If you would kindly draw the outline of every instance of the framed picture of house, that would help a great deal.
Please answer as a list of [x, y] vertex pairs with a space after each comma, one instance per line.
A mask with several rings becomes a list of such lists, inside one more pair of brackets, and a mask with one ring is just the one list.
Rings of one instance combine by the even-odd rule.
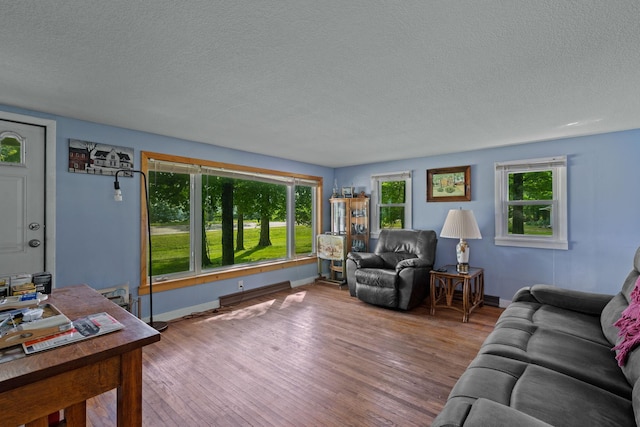
[[471, 201], [471, 185], [470, 166], [459, 166], [455, 167], [434, 169], [427, 170], [427, 202], [440, 202]]
[[[73, 139], [69, 139], [69, 143], [68, 172], [77, 173], [112, 176], [119, 170], [124, 169], [133, 169], [134, 165], [133, 161], [134, 151], [132, 148], [104, 144], [88, 141]], [[132, 173], [122, 173], [118, 176], [124, 176], [133, 177]]]

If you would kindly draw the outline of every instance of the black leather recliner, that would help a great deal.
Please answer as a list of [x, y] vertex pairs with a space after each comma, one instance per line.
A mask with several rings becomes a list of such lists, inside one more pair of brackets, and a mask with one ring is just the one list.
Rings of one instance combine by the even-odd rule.
[[347, 255], [346, 268], [347, 282], [350, 294], [368, 303], [386, 307], [408, 310], [422, 303], [428, 294], [429, 288], [429, 274], [435, 263], [437, 236], [433, 230], [382, 230], [374, 253], [351, 252]]

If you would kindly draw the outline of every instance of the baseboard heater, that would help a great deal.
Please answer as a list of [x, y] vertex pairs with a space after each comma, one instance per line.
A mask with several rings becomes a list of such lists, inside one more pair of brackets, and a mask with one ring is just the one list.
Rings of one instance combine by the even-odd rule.
[[[496, 296], [486, 295], [485, 293], [484, 298], [484, 305], [495, 307], [500, 307], [500, 298]], [[463, 297], [463, 292], [460, 290], [455, 290], [454, 292], [453, 299], [457, 301], [462, 301]]]
[[247, 290], [227, 295], [221, 296], [219, 299], [219, 303], [221, 307], [227, 306], [251, 299], [288, 289], [291, 289], [291, 285], [290, 281], [285, 281], [274, 284]]
[[484, 297], [484, 301], [485, 305], [495, 307], [499, 307], [500, 305], [500, 298], [496, 296], [486, 295]]

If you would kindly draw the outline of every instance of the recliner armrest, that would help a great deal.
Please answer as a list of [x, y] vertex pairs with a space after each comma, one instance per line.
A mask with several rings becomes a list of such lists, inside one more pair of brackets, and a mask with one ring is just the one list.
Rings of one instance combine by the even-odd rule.
[[356, 252], [349, 252], [346, 258], [352, 260], [356, 264], [357, 268], [384, 268], [384, 260], [374, 253]]
[[532, 286], [529, 290], [530, 295], [538, 302], [542, 304], [547, 304], [566, 309], [593, 315], [600, 315], [605, 306], [613, 297], [612, 295], [586, 292], [561, 288], [550, 285], [538, 284]]
[[405, 268], [428, 268], [430, 269], [434, 266], [425, 260], [420, 258], [410, 258], [401, 261], [396, 265], [395, 270], [399, 272], [400, 271]]

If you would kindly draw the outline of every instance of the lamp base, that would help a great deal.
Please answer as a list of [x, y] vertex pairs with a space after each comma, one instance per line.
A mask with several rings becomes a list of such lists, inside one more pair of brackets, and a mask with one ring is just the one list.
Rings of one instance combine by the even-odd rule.
[[159, 332], [162, 332], [168, 328], [168, 324], [167, 322], [159, 321], [154, 321], [147, 324], [150, 324], [148, 325], [155, 329]]
[[467, 263], [458, 263], [456, 267], [458, 273], [460, 273], [467, 274], [469, 271], [469, 264]]

